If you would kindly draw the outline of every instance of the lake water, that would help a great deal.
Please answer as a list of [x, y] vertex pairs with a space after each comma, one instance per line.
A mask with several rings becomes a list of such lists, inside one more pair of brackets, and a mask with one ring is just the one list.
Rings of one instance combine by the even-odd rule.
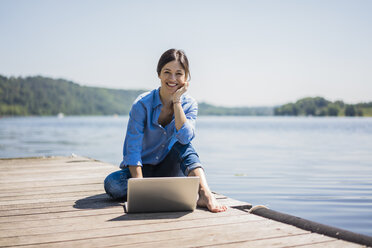
[[[372, 118], [332, 118], [280, 117], [199, 117], [197, 123], [197, 136], [193, 142], [204, 164], [210, 186], [215, 191], [236, 199], [252, 203], [254, 205], [265, 205], [272, 209], [304, 218], [372, 236]], [[67, 117], [60, 119], [56, 117], [30, 117], [26, 118], [0, 118], [0, 157], [15, 157], [65, 155], [75, 154], [90, 157], [118, 165], [122, 158], [122, 146], [128, 117]]]

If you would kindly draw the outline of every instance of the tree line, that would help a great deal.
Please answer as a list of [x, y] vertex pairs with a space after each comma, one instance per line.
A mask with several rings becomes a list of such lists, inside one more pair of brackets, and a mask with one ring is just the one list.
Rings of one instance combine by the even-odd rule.
[[297, 116], [372, 116], [372, 102], [366, 103], [351, 104], [347, 104], [340, 100], [335, 102], [329, 101], [324, 98], [320, 97], [309, 97], [298, 100], [294, 103], [290, 103], [274, 108], [274, 115]]
[[[56, 115], [61, 112], [67, 115], [128, 115], [133, 102], [139, 94], [145, 92], [145, 90], [132, 90], [110, 89], [105, 88], [81, 86], [73, 82], [62, 79], [54, 79], [40, 76], [26, 77], [7, 77], [0, 75], [0, 116], [26, 116], [35, 115], [39, 116], [50, 115]], [[352, 105], [340, 101], [332, 102], [320, 97], [301, 99], [294, 103], [290, 103], [275, 107], [226, 107], [216, 106], [203, 102], [199, 104], [199, 115], [240, 115], [244, 116], [257, 115], [263, 116], [278, 115], [301, 116], [372, 116], [372, 102]]]
[[121, 90], [81, 86], [73, 82], [62, 79], [55, 79], [38, 76], [22, 78], [23, 77], [12, 77], [8, 78], [0, 75], [0, 115], [20, 116], [37, 115], [56, 115], [59, 113], [63, 113], [67, 115], [111, 115], [116, 114], [121, 115], [128, 114], [131, 106], [136, 97], [145, 90]]
[[[55, 115], [62, 112], [66, 115], [128, 115], [133, 102], [139, 94], [145, 92], [145, 90], [123, 90], [102, 88], [81, 86], [73, 82], [62, 79], [54, 79], [40, 76], [28, 77], [7, 77], [0, 75], [0, 115], [4, 116]], [[273, 111], [273, 107], [247, 107], [235, 108], [219, 107], [205, 103], [199, 103], [199, 115], [272, 115]]]

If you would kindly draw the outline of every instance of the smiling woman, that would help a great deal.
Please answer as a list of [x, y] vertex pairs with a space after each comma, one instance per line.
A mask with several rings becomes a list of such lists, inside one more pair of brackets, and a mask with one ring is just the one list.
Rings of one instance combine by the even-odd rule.
[[182, 67], [183, 71], [180, 71], [186, 75], [186, 80], [189, 81], [190, 79], [189, 63], [184, 51], [180, 50], [172, 49], [170, 49], [163, 53], [163, 54], [160, 58], [158, 63], [157, 70], [158, 75], [160, 76], [162, 70], [166, 64], [173, 61], [177, 61], [181, 67]]
[[172, 49], [165, 51], [159, 60], [157, 68], [158, 76], [161, 82], [161, 87], [140, 95], [134, 103], [130, 112], [126, 136], [124, 141], [123, 158], [120, 170], [109, 175], [105, 180], [104, 186], [107, 194], [116, 199], [125, 198], [127, 193], [127, 183], [129, 178], [185, 176], [198, 176], [200, 180], [198, 206], [207, 208], [212, 212], [226, 211], [226, 207], [219, 205], [210, 190], [198, 155], [191, 143], [195, 135], [195, 122], [198, 108], [195, 100], [186, 93], [189, 85], [188, 81], [190, 72], [188, 60], [183, 50]]

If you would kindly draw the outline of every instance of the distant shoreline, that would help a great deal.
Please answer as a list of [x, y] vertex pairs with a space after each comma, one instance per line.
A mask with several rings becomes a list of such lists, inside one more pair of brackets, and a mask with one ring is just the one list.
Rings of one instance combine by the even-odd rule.
[[[128, 115], [133, 102], [138, 95], [146, 91], [142, 89], [136, 90], [126, 90], [81, 86], [73, 82], [62, 79], [56, 79], [38, 76], [28, 77], [7, 77], [0, 75], [0, 116], [55, 116], [61, 113], [67, 116], [93, 116]], [[372, 102], [367, 103], [349, 104], [339, 101], [332, 102], [320, 97], [309, 97], [298, 100], [294, 103], [289, 103], [275, 107], [229, 107], [217, 106], [203, 102], [199, 102], [199, 116], [315, 116], [319, 117], [324, 116], [346, 116], [355, 117], [359, 116], [372, 117]]]

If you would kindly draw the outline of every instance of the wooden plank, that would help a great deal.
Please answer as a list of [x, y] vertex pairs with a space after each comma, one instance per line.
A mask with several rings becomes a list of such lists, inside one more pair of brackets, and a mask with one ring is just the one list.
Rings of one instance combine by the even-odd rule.
[[[30, 195], [20, 195], [9, 197], [0, 197], [0, 204], [4, 203], [5, 202], [10, 202], [22, 200], [26, 200], [35, 199], [38, 195], [40, 200], [44, 198], [48, 199], [55, 198], [62, 198], [66, 197], [75, 196], [78, 198], [81, 196], [86, 196], [99, 194], [105, 192], [104, 189], [103, 183], [102, 183], [100, 188], [90, 190], [86, 190], [67, 192], [63, 192], [55, 193], [51, 192], [37, 195], [34, 194]], [[11, 201], [8, 200], [11, 199]]]
[[[41, 226], [49, 225], [57, 219], [59, 223], [62, 223], [64, 219], [72, 219], [80, 217], [88, 216], [90, 219], [92, 216], [101, 215], [115, 213], [115, 220], [125, 220], [130, 219], [131, 221], [136, 220], [144, 220], [152, 217], [156, 219], [169, 217], [170, 218], [179, 218], [184, 215], [189, 214], [189, 212], [181, 213], [176, 212], [174, 213], [157, 213], [139, 214], [135, 214], [125, 215], [124, 209], [121, 205], [117, 205], [109, 208], [105, 208], [67, 211], [56, 211], [52, 207], [49, 213], [47, 208], [44, 213], [31, 214], [31, 215], [3, 217], [1, 219], [0, 225], [0, 229], [10, 229], [14, 227], [18, 228], [21, 227], [25, 227], [25, 228]], [[207, 210], [197, 208], [192, 214], [192, 218], [201, 218], [205, 216], [209, 217], [213, 217], [216, 215], [210, 214]], [[226, 212], [217, 214], [220, 216], [241, 215], [245, 213], [234, 209], [230, 209]], [[263, 217], [252, 215], [251, 214], [251, 218], [259, 217], [255, 219], [258, 220]], [[104, 219], [109, 221], [110, 219]], [[80, 218], [78, 221], [81, 222]]]
[[[313, 233], [306, 233], [302, 234], [276, 237], [263, 239], [251, 239], [240, 242], [234, 241], [234, 240], [214, 245], [214, 247], [223, 247], [227, 248], [231, 247], [239, 247], [243, 248], [254, 247], [285, 247], [289, 245], [295, 246], [297, 247], [301, 246], [305, 244], [312, 244], [315, 242], [322, 242], [334, 240], [333, 238]], [[208, 245], [203, 247], [208, 247]]]
[[[47, 202], [43, 205], [36, 206], [33, 204], [28, 208], [22, 208], [20, 209], [11, 207], [8, 209], [3, 209], [0, 213], [0, 217], [9, 217], [27, 215], [33, 215], [47, 213], [57, 212], [78, 211], [82, 209], [87, 209], [108, 208], [118, 206], [122, 206], [122, 203], [110, 199], [105, 194], [101, 194], [96, 197], [93, 196], [91, 199], [83, 199], [80, 203], [75, 201], [73, 205], [71, 201], [65, 202], [65, 204], [57, 204], [51, 203], [50, 206]], [[224, 199], [219, 201], [223, 205], [230, 206], [236, 203], [235, 201], [227, 200]]]
[[[200, 219], [221, 218], [240, 216], [244, 214], [240, 211], [234, 210], [214, 215], [201, 210], [197, 210], [192, 213], [166, 213], [126, 215], [122, 213], [122, 209], [116, 209], [109, 212], [108, 211], [92, 215], [87, 218], [84, 215], [70, 218], [68, 217], [58, 219], [58, 223], [54, 219], [27, 221], [28, 222], [6, 223], [0, 224], [2, 232], [0, 232], [0, 237], [8, 237], [24, 235], [29, 235], [55, 233], [61, 232], [83, 230], [88, 230], [96, 227], [97, 223], [101, 227], [111, 227], [119, 225], [120, 226], [124, 225], [124, 221], [126, 226], [135, 225], [157, 223], [165, 222], [169, 223], [175, 221]], [[260, 221], [264, 218], [253, 215], [249, 215], [252, 221]]]
[[[0, 206], [4, 207], [9, 205], [26, 204], [48, 203], [64, 201], [76, 201], [81, 199], [82, 198], [86, 198], [92, 196], [90, 192], [83, 192], [81, 193], [73, 193], [70, 195], [58, 196], [60, 197], [55, 198], [39, 197], [41, 198], [25, 199], [4, 201], [0, 201]], [[97, 191], [97, 195], [103, 192], [101, 191]], [[6, 208], [6, 209], [10, 209], [8, 208]]]
[[[77, 245], [74, 241], [79, 243], [79, 247], [84, 244], [79, 242], [83, 239], [88, 241], [93, 239], [94, 247], [101, 247], [109, 244], [113, 245], [113, 239], [121, 245], [134, 244], [142, 241], [146, 236], [152, 241], [159, 236], [163, 239], [166, 237], [181, 238], [186, 235], [192, 237], [203, 232], [220, 233], [226, 233], [226, 230], [234, 230], [230, 234], [236, 233], [236, 230], [244, 230], [244, 233], [250, 230], [250, 234], [254, 234], [257, 236], [271, 236], [267, 231], [273, 228], [278, 228], [277, 233], [285, 234], [304, 233], [307, 231], [289, 226], [286, 230], [280, 228], [283, 224], [269, 220], [257, 221], [250, 220], [250, 216], [247, 214], [236, 218], [212, 218], [192, 220], [184, 220], [167, 223], [158, 223], [142, 225], [126, 226], [124, 221], [120, 223], [125, 225], [120, 227], [91, 229], [86, 231], [72, 232], [68, 232], [44, 235], [34, 235], [9, 238], [1, 238], [0, 245], [4, 246], [9, 245], [40, 245], [44, 243], [55, 243], [52, 245], [63, 244], [61, 245], [73, 246]], [[107, 238], [108, 236], [111, 239], [97, 245], [97, 238]], [[164, 234], [165, 231], [173, 231], [165, 235]], [[89, 241], [89, 246], [93, 244]], [[240, 232], [238, 236], [243, 235]]]
[[[213, 233], [210, 235], [206, 235], [202, 233], [196, 236], [183, 238], [164, 240], [153, 242], [145, 242], [126, 245], [126, 247], [140, 247], [144, 248], [159, 247], [165, 248], [180, 247], [239, 247], [284, 247], [289, 244], [299, 246], [313, 243], [314, 242], [334, 241], [332, 238], [324, 236], [319, 237], [319, 235], [312, 233], [307, 233], [285, 234], [281, 233], [276, 236], [265, 237], [252, 235], [249, 231], [240, 230], [237, 232], [229, 232]], [[106, 247], [120, 247], [120, 245], [114, 245]]]
[[[117, 206], [122, 204], [118, 201], [111, 200], [105, 193], [101, 193], [103, 194], [92, 195], [85, 198], [75, 199], [65, 201], [63, 200], [55, 202], [42, 202], [30, 204], [24, 204], [20, 203], [16, 204], [12, 204], [0, 206], [0, 216], [18, 215], [16, 213], [22, 213], [24, 210], [26, 214], [29, 213], [42, 213], [44, 208], [65, 207], [69, 208], [73, 206], [74, 208], [81, 209], [91, 209], [104, 208]], [[223, 204], [229, 205], [229, 198], [220, 195], [216, 198]], [[231, 203], [235, 203], [234, 201]]]
[[[43, 220], [43, 221], [38, 220], [23, 222], [16, 222], [10, 225], [3, 225], [2, 232], [4, 237], [8, 237], [28, 234], [32, 235], [37, 234], [44, 234], [78, 230], [87, 230], [103, 226], [110, 225], [110, 223], [118, 223], [118, 225], [123, 225], [127, 226], [134, 225], [142, 225], [166, 222], [170, 223], [174, 221], [201, 219], [214, 218], [217, 216], [213, 216], [200, 212], [196, 212], [192, 214], [184, 213], [159, 213], [153, 214], [129, 215], [129, 216], [119, 213], [114, 212], [110, 213], [97, 214], [88, 216], [80, 216], [69, 218], [54, 219]], [[221, 214], [220, 217], [237, 216], [241, 213], [233, 213], [229, 213]], [[253, 214], [251, 217], [252, 221], [261, 221], [262, 217], [256, 218]]]
[[124, 212], [124, 208], [121, 206], [117, 206], [120, 207], [116, 210], [112, 208], [93, 209], [74, 211], [67, 211], [53, 212], [55, 211], [35, 214], [26, 215], [10, 216], [4, 216], [0, 217], [0, 225], [3, 223], [8, 223], [8, 224], [12, 223], [21, 222], [22, 223], [26, 221], [41, 220], [56, 219], [65, 218], [69, 218], [79, 216], [89, 216], [97, 214], [110, 212], [115, 211], [119, 214], [125, 213]]
[[11, 189], [4, 191], [0, 192], [0, 199], [3, 198], [8, 197], [9, 199], [16, 196], [31, 196], [29, 195], [37, 196], [42, 194], [61, 193], [76, 192], [102, 189], [103, 187], [103, 182], [101, 181], [98, 183], [94, 183], [79, 185], [64, 185], [63, 187], [59, 186], [41, 187], [35, 187], [31, 189], [27, 188], [23, 188]]
[[[11, 220], [13, 217], [34, 215], [47, 214], [66, 212], [81, 211], [85, 209], [81, 209], [71, 206], [73, 205], [67, 205], [65, 206], [58, 206], [39, 208], [25, 209], [5, 210], [1, 211], [0, 214], [0, 220], [5, 217], [7, 217]], [[112, 202], [112, 205], [107, 204], [103, 205], [103, 203], [99, 209], [105, 209], [109, 208], [118, 207], [118, 206], [122, 208], [121, 204]]]
[[[224, 217], [220, 216], [212, 218], [194, 219], [189, 220], [167, 219], [169, 221], [161, 223], [157, 222], [152, 224], [143, 224], [142, 220], [136, 225], [127, 225], [127, 221], [111, 221], [101, 222], [98, 228], [93, 222], [86, 226], [90, 229], [77, 232], [52, 233], [45, 235], [39, 235], [31, 234], [30, 236], [22, 235], [23, 239], [20, 237], [1, 238], [0, 245], [19, 244], [27, 244], [30, 242], [37, 242], [35, 243], [48, 242], [58, 240], [96, 237], [102, 235], [104, 236], [113, 234], [122, 235], [131, 233], [144, 232], [173, 229], [197, 227], [200, 226], [205, 226], [238, 223], [247, 223], [255, 221], [256, 217], [252, 215], [246, 214], [245, 215], [233, 216], [228, 216]], [[112, 226], [117, 227], [126, 227], [124, 228], [112, 228]], [[150, 219], [154, 216], [149, 215]], [[188, 215], [192, 216], [192, 212]]]
[[103, 183], [104, 177], [106, 176], [102, 175], [100, 177], [86, 178], [72, 178], [60, 180], [55, 180], [37, 181], [21, 182], [9, 184], [9, 183], [4, 184], [0, 183], [0, 190], [3, 191], [9, 189], [23, 189], [27, 188], [27, 190], [32, 190], [32, 188], [48, 187], [53, 186], [58, 186], [75, 185], [79, 185], [95, 183]]
[[[26, 230], [27, 229], [32, 230], [45, 227], [51, 230], [57, 226], [66, 227], [70, 225], [79, 225], [82, 223], [88, 223], [96, 225], [99, 223], [109, 221], [118, 218], [122, 215], [120, 210], [112, 210], [113, 213], [104, 212], [101, 214], [88, 214], [68, 217], [60, 218], [36, 219], [23, 222], [22, 221], [14, 222], [8, 223], [10, 222], [5, 222], [0, 224], [0, 229], [2, 232], [13, 231], [16, 229], [22, 230], [22, 229]], [[5, 236], [9, 236], [7, 233]]]
[[5, 205], [0, 205], [0, 210], [7, 210], [26, 209], [43, 208], [57, 206], [75, 206], [78, 208], [96, 208], [103, 204], [104, 205], [110, 202], [115, 203], [116, 201], [111, 200], [107, 194], [103, 193], [101, 194], [88, 196], [88, 197], [77, 199], [76, 198], [67, 200], [60, 199], [60, 201], [54, 202], [42, 202], [30, 204], [25, 204], [21, 203]]
[[109, 170], [101, 171], [87, 171], [76, 173], [66, 173], [50, 174], [46, 177], [47, 176], [42, 176], [38, 175], [33, 177], [24, 176], [26, 177], [8, 178], [2, 179], [2, 186], [5, 184], [20, 183], [24, 182], [43, 181], [45, 181], [66, 180], [66, 178], [71, 179], [103, 178], [104, 179], [111, 170], [107, 169]]
[[16, 201], [23, 201], [32, 200], [39, 196], [39, 199], [45, 199], [60, 198], [71, 197], [71, 196], [79, 198], [89, 196], [93, 194], [96, 195], [96, 194], [100, 194], [105, 192], [103, 189], [103, 184], [102, 184], [100, 189], [92, 190], [79, 191], [69, 192], [52, 193], [36, 195], [21, 195], [10, 197], [11, 201], [9, 201], [9, 197], [0, 197], [0, 204], [10, 203]]
[[[33, 222], [32, 226], [42, 226], [45, 221], [50, 220], [54, 220], [58, 219], [60, 221], [64, 218], [73, 218], [85, 216], [91, 217], [91, 216], [108, 214], [109, 213], [115, 213], [117, 218], [124, 220], [128, 218], [149, 218], [149, 216], [153, 216], [155, 219], [158, 216], [162, 216], [164, 218], [164, 213], [154, 214], [141, 214], [137, 215], [131, 214], [129, 216], [125, 216], [124, 209], [121, 205], [117, 205], [109, 208], [91, 209], [84, 210], [84, 209], [68, 211], [56, 211], [53, 207], [48, 211], [41, 213], [26, 215], [10, 216], [6, 216], [0, 217], [0, 229], [5, 229], [10, 228], [14, 226], [18, 227], [24, 225], [29, 227], [31, 226], [24, 223], [29, 223]], [[199, 216], [206, 216], [213, 217], [213, 215], [209, 215], [207, 210], [203, 209], [197, 209], [191, 215], [195, 217]], [[219, 216], [225, 216], [236, 215], [236, 213], [243, 214], [237, 210], [229, 209], [230, 210], [224, 213], [219, 213]], [[190, 212], [178, 213], [176, 212], [175, 214], [171, 213], [166, 213], [165, 216], [169, 216], [172, 217], [187, 214]], [[251, 215], [251, 219], [256, 217], [263, 218], [255, 215]], [[38, 225], [37, 221], [41, 223]]]
[[[0, 201], [0, 205], [1, 209], [5, 209], [8, 210], [12, 208], [8, 206], [12, 206], [20, 205], [24, 204], [29, 205], [44, 203], [44, 204], [51, 203], [66, 201], [81, 201], [83, 197], [83, 199], [91, 197], [102, 197], [106, 198], [109, 197], [105, 195], [104, 191], [100, 190], [98, 191], [94, 191], [98, 194], [92, 196], [91, 193], [95, 193], [93, 191], [91, 192], [84, 192], [66, 193], [62, 193], [57, 195], [53, 195], [53, 194], [40, 197], [39, 198], [27, 197], [29, 199], [19, 199], [4, 201]], [[229, 206], [240, 202], [228, 199], [222, 199], [220, 200], [221, 204]]]
[[2, 184], [12, 181], [13, 182], [17, 182], [19, 178], [32, 179], [41, 178], [52, 175], [61, 175], [66, 176], [66, 175], [70, 176], [71, 175], [78, 174], [78, 175], [87, 173], [87, 172], [99, 174], [103, 173], [103, 174], [118, 170], [119, 170], [119, 168], [111, 167], [106, 167], [102, 166], [98, 167], [97, 166], [93, 166], [88, 170], [85, 168], [83, 168], [76, 166], [69, 168], [60, 168], [52, 170], [33, 170], [29, 171], [26, 173], [23, 172], [25, 171], [1, 172], [0, 177], [1, 182], [2, 180]]
[[311, 248], [318, 248], [316, 247], [323, 248], [341, 248], [339, 247], [346, 248], [355, 248], [366, 247], [357, 244], [341, 240], [339, 240], [333, 239], [335, 240], [320, 242], [315, 241], [311, 244], [309, 244], [298, 246], [284, 246], [287, 247], [292, 247]]

